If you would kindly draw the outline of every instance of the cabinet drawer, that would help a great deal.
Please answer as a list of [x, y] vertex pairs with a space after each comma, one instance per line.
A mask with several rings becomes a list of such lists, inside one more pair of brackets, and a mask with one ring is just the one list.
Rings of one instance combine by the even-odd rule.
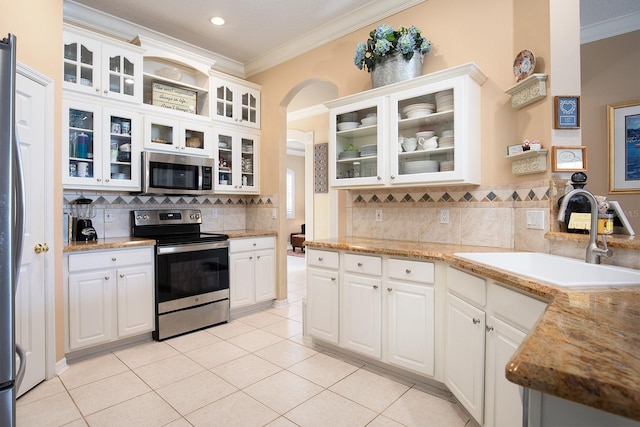
[[494, 283], [490, 283], [488, 289], [488, 298], [495, 315], [526, 332], [530, 331], [544, 312], [547, 306], [547, 304], [539, 300], [501, 286]]
[[389, 278], [404, 280], [408, 280], [423, 283], [434, 283], [434, 264], [429, 262], [424, 262], [407, 260], [393, 259], [388, 259], [388, 274]]
[[255, 250], [260, 249], [267, 249], [275, 247], [275, 237], [258, 237], [256, 238], [248, 238], [230, 239], [229, 244], [229, 249], [230, 253]]
[[485, 279], [476, 276], [448, 266], [447, 273], [447, 285], [448, 289], [471, 302], [484, 306], [486, 305], [486, 283]]
[[335, 269], [339, 269], [339, 253], [337, 252], [318, 250], [308, 248], [306, 257], [307, 265], [311, 266], [315, 266]]
[[351, 254], [347, 253], [344, 257], [344, 265], [345, 271], [347, 271], [365, 274], [377, 276], [381, 276], [381, 264], [382, 262], [380, 257]]
[[69, 272], [105, 268], [109, 268], [145, 264], [153, 262], [153, 247], [148, 248], [130, 249], [114, 251], [100, 251], [78, 254], [71, 254], [68, 256]]

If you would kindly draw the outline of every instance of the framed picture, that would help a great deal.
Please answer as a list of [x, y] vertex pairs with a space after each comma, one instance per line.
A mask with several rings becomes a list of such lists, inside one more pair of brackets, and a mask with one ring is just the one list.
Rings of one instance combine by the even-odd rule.
[[152, 84], [152, 105], [179, 111], [196, 114], [197, 102], [197, 92], [192, 90], [176, 86], [169, 85], [154, 81]]
[[607, 106], [608, 114], [609, 171], [609, 189], [611, 193], [640, 193], [640, 101], [625, 103]]
[[585, 146], [552, 146], [552, 172], [572, 172], [587, 171], [587, 155]]
[[554, 129], [576, 129], [580, 128], [580, 96], [554, 96]]

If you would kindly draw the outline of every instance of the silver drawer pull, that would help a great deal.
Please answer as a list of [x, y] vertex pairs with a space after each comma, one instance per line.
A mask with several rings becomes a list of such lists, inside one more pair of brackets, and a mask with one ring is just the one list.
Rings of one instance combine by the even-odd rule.
[[476, 324], [480, 323], [480, 319], [474, 318], [473, 319], [473, 324]]
[[318, 261], [321, 262], [323, 261], [323, 257], [318, 257]]
[[116, 257], [112, 257], [111, 259], [114, 263], [115, 261], [116, 263], [117, 259]]
[[362, 267], [363, 264], [360, 262], [358, 262], [357, 265], [358, 267]]
[[405, 270], [406, 274], [411, 274], [411, 269], [407, 269]]
[[373, 289], [378, 289], [378, 285], [373, 285]]

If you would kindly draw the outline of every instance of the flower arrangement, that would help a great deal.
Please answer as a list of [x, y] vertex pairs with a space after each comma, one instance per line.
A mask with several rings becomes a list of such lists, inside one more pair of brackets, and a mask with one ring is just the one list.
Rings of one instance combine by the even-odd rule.
[[414, 26], [407, 28], [402, 26], [395, 32], [391, 26], [385, 24], [381, 24], [374, 30], [369, 33], [370, 38], [366, 42], [361, 42], [357, 44], [354, 60], [354, 64], [360, 69], [366, 69], [369, 73], [374, 69], [377, 63], [381, 62], [385, 56], [397, 52], [401, 53], [406, 60], [410, 60], [417, 51], [421, 55], [426, 55], [431, 49], [431, 45], [430, 41], [422, 36], [420, 30]]

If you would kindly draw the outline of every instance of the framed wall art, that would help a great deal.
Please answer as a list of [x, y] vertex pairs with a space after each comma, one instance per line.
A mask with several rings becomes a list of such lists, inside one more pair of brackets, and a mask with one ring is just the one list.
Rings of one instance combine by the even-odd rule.
[[629, 102], [607, 106], [608, 120], [609, 166], [609, 188], [611, 193], [640, 193], [640, 101]]
[[580, 128], [580, 96], [554, 96], [554, 129], [576, 129]]
[[585, 146], [552, 146], [552, 172], [572, 172], [587, 171], [587, 155]]

